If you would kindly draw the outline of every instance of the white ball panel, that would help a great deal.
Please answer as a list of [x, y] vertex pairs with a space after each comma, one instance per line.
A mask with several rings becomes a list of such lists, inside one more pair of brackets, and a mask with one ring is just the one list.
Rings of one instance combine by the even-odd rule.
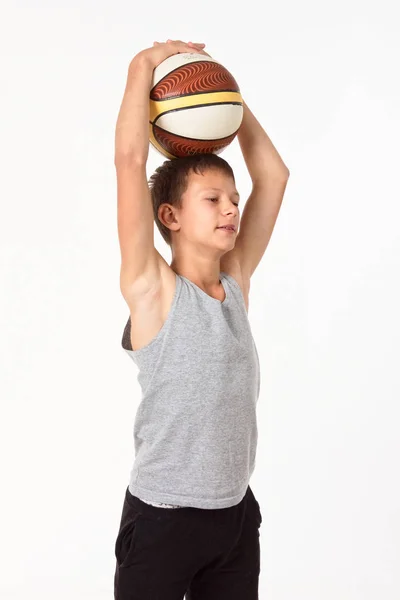
[[172, 111], [163, 115], [156, 120], [156, 125], [171, 133], [194, 139], [205, 140], [210, 140], [219, 139], [230, 135], [236, 132], [240, 126], [243, 115], [243, 109], [242, 105], [225, 104], [219, 105], [209, 105]]

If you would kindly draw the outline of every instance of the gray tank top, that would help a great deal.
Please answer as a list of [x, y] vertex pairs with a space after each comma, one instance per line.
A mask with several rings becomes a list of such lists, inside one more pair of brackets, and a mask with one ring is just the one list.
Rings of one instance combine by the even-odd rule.
[[220, 279], [225, 291], [225, 298], [222, 302], [212, 297], [184, 276], [176, 274], [176, 286], [171, 308], [161, 329], [148, 344], [137, 350], [132, 350], [130, 339], [130, 316], [124, 330], [121, 345], [138, 367], [137, 378], [142, 390], [142, 397], [135, 416], [134, 431], [135, 460], [130, 475], [129, 492], [144, 501], [157, 506], [214, 509], [225, 508], [236, 505], [243, 499], [255, 466], [258, 433], [256, 415], [256, 407], [260, 390], [260, 369], [258, 353], [254, 342], [241, 288], [231, 275], [221, 272]]

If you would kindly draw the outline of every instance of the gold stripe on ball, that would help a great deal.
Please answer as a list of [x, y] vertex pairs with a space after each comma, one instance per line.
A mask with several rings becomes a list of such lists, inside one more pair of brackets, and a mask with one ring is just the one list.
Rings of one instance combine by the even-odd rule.
[[241, 94], [236, 92], [216, 92], [212, 93], [207, 93], [197, 94], [175, 98], [169, 100], [159, 101], [150, 100], [150, 121], [152, 122], [161, 115], [169, 111], [210, 104], [216, 104], [243, 103]]

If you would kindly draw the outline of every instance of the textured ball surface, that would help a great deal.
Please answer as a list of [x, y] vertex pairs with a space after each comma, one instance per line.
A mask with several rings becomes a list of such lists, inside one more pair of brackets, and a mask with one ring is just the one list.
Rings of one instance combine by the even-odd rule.
[[150, 93], [150, 141], [156, 150], [168, 158], [181, 157], [199, 153], [213, 153], [218, 154], [231, 143], [236, 136], [243, 117], [243, 102], [237, 82], [228, 70], [211, 57], [196, 53], [183, 53], [170, 56], [154, 69], [152, 85]]

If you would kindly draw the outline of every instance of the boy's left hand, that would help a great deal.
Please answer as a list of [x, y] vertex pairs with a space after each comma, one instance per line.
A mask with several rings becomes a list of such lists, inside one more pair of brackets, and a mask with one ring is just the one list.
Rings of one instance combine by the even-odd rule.
[[[190, 41], [186, 43], [192, 47], [195, 52], [201, 54], [211, 57], [209, 54], [204, 51], [205, 44], [203, 43], [194, 43]], [[166, 39], [166, 43], [174, 41], [180, 41], [178, 40], [172, 40], [168, 39], [167, 41]], [[158, 42], [154, 42], [154, 45], [160, 43]]]

